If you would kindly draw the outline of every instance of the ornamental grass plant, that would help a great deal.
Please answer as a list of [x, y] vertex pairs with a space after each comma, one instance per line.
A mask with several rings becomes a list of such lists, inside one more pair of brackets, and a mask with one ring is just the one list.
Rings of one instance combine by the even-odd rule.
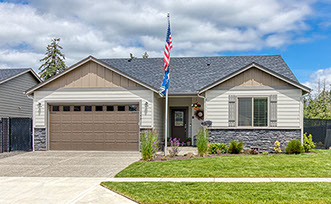
[[147, 131], [141, 135], [141, 151], [142, 159], [146, 161], [149, 161], [154, 159], [158, 149], [157, 139], [157, 135], [156, 131], [152, 130], [148, 130], [150, 131]]
[[207, 154], [208, 148], [209, 136], [209, 132], [207, 128], [203, 127], [201, 127], [198, 132], [197, 135], [197, 144], [198, 154], [201, 156], [205, 156], [203, 155]]

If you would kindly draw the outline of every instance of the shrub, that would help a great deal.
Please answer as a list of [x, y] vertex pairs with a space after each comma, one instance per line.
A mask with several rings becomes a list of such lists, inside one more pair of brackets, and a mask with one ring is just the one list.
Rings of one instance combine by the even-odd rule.
[[237, 142], [236, 140], [232, 140], [232, 142], [231, 140], [228, 148], [228, 152], [231, 154], [239, 154], [243, 149], [243, 143], [241, 142]]
[[203, 127], [201, 128], [200, 128], [197, 134], [197, 146], [198, 152], [200, 156], [204, 156], [207, 153], [208, 149], [209, 132], [207, 129], [208, 128]]
[[141, 135], [141, 149], [142, 159], [148, 161], [149, 161], [154, 159], [158, 149], [157, 138], [157, 133], [154, 131], [147, 131]]
[[269, 151], [263, 151], [262, 154], [265, 155], [269, 155]]
[[[180, 150], [179, 149], [180, 144], [181, 146], [180, 141], [180, 139], [174, 138], [172, 139], [171, 137], [169, 140], [170, 144], [170, 148], [169, 151], [170, 157], [172, 157], [177, 156]], [[182, 143], [182, 147], [184, 144], [185, 143]]]
[[308, 152], [312, 149], [315, 148], [315, 144], [312, 140], [312, 136], [310, 133], [308, 137], [306, 135], [307, 133], [304, 134], [303, 143], [304, 151], [307, 152]]
[[[208, 153], [211, 154], [217, 154], [226, 153], [227, 151], [228, 146], [226, 144], [222, 143], [210, 143], [208, 147]], [[220, 151], [217, 151], [218, 150]]]
[[289, 154], [300, 154], [300, 153], [304, 152], [304, 150], [303, 146], [302, 146], [300, 141], [296, 139], [294, 139], [290, 141], [287, 145], [285, 149], [285, 151]]
[[274, 145], [275, 143], [274, 151], [275, 149], [275, 153], [281, 153], [282, 152], [280, 146], [280, 142], [279, 141], [275, 141]]

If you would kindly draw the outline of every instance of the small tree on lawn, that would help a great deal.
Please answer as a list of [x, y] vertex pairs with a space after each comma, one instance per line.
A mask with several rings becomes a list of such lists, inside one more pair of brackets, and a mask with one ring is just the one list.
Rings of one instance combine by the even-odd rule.
[[52, 39], [51, 44], [47, 46], [47, 50], [44, 58], [39, 61], [44, 62], [39, 68], [40, 72], [39, 71], [40, 77], [44, 80], [45, 80], [59, 73], [64, 71], [66, 69], [65, 60], [65, 56], [62, 54], [60, 49], [64, 49], [59, 45], [60, 38], [56, 38]]

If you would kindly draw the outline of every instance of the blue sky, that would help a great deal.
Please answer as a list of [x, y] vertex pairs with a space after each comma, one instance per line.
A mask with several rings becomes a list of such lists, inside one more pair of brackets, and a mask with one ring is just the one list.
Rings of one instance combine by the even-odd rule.
[[194, 0], [189, 1], [183, 0], [155, 1], [151, 0], [103, 1], [74, 0], [70, 1], [60, 0], [56, 1], [40, 0], [16, 1], [0, 1], [0, 67], [33, 67], [36, 71], [40, 65], [39, 59], [41, 59], [51, 38], [60, 37], [68, 66], [89, 55], [99, 58], [128, 57], [130, 52], [139, 57], [146, 51], [153, 57], [162, 57], [166, 28], [166, 13], [170, 10], [174, 48], [171, 56], [200, 56], [280, 54], [301, 82], [315, 89], [317, 82], [325, 80], [327, 84], [331, 84], [331, 41], [330, 37], [331, 29], [331, 0], [316, 1], [312, 0], [251, 0], [239, 1], [235, 4], [231, 1], [221, 0], [217, 1], [209, 0], [202, 1]]

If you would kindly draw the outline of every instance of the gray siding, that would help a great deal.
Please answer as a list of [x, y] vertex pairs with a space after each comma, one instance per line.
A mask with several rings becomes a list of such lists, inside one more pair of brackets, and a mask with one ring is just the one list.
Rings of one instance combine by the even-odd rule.
[[10, 80], [0, 85], [0, 117], [32, 117], [32, 108], [33, 100], [28, 98], [24, 93], [27, 90], [40, 82], [35, 78], [31, 72], [27, 72], [27, 73]]

